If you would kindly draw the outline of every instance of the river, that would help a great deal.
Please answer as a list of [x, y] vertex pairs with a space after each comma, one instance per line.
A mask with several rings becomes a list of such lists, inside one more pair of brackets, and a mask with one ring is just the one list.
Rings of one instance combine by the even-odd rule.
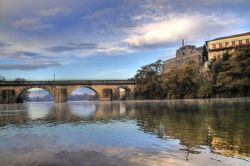
[[117, 165], [121, 166], [130, 165], [153, 165], [158, 166], [165, 165], [198, 165], [226, 165], [239, 166], [250, 165], [250, 98], [242, 99], [222, 99], [200, 100], [179, 100], [157, 101], [124, 101], [102, 102], [71, 102], [63, 104], [43, 103], [5, 104], [0, 105], [0, 165], [16, 165], [20, 166], [35, 165]]

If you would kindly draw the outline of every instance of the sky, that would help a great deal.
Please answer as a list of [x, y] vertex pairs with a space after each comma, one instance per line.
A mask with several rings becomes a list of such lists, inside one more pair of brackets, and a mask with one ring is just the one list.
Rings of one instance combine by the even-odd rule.
[[54, 73], [57, 80], [81, 79], [85, 80], [116, 79], [127, 79], [133, 77], [138, 69], [142, 66], [156, 61], [160, 59], [165, 60], [175, 57], [175, 50], [181, 46], [181, 39], [185, 39], [186, 44], [201, 46], [208, 40], [218, 37], [246, 32], [250, 32], [250, 23], [249, 19], [250, 11], [250, 0], [75, 0], [71, 1], [67, 0], [0, 0], [0, 74], [9, 80], [19, 77], [31, 80], [53, 80]]

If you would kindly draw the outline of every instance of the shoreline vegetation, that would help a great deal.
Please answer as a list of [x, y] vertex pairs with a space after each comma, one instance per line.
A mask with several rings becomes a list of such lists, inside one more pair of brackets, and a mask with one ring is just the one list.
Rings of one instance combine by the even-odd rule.
[[215, 58], [209, 63], [208, 67], [204, 67], [204, 64], [198, 64], [192, 61], [189, 62], [182, 65], [177, 68], [171, 68], [168, 73], [164, 73], [164, 65], [163, 61], [159, 60], [154, 63], [140, 67], [133, 79], [140, 85], [135, 87], [135, 99], [188, 99], [211, 98], [225, 98], [246, 97], [250, 97], [250, 47], [242, 47], [244, 46], [237, 48], [233, 54], [226, 53], [221, 57]]

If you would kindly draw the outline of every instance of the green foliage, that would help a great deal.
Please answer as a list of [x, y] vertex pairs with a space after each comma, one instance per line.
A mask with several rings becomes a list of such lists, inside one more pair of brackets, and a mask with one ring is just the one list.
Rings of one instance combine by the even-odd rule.
[[201, 83], [198, 90], [197, 94], [199, 98], [210, 98], [212, 93], [212, 87], [211, 83], [205, 81]]
[[207, 61], [208, 59], [208, 53], [206, 44], [203, 45], [202, 54], [202, 58], [203, 62]]
[[190, 62], [190, 63], [182, 65], [176, 69], [173, 69], [165, 75], [165, 89], [168, 98], [190, 98], [205, 97], [209, 97], [211, 94], [209, 78], [205, 71], [201, 71], [201, 66], [197, 64], [194, 62]]
[[211, 64], [211, 72], [213, 76], [213, 85], [214, 93], [218, 96], [226, 97], [239, 96], [249, 96], [250, 92], [250, 48], [248, 47], [240, 47], [231, 55], [227, 53], [224, 54], [222, 58], [218, 58], [213, 60]]
[[164, 97], [163, 89], [162, 84], [162, 76], [161, 74], [163, 70], [163, 63], [160, 59], [156, 62], [148, 65], [143, 66], [140, 70], [138, 70], [135, 76], [135, 79], [139, 86], [137, 86], [135, 90], [135, 95], [138, 97], [136, 98], [149, 99], [160, 99]]
[[163, 74], [163, 65], [162, 61], [158, 61], [154, 63], [144, 66], [139, 70], [137, 72], [135, 79], [138, 84], [135, 95], [140, 99], [153, 99], [176, 98], [208, 98], [212, 96], [223, 97], [227, 97], [250, 96], [250, 47], [239, 47], [234, 53], [230, 53], [226, 52], [223, 57], [212, 60], [210, 66], [210, 70], [206, 70], [203, 66], [193, 62], [181, 65], [178, 68], [170, 69], [168, 73]]

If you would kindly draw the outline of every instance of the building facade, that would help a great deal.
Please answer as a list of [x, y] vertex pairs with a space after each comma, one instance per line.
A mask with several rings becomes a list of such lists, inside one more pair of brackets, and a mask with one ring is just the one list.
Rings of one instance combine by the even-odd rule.
[[243, 33], [234, 35], [217, 38], [206, 42], [208, 53], [208, 59], [209, 61], [213, 59], [218, 57], [222, 57], [225, 53], [230, 53], [228, 54], [234, 55], [235, 48], [239, 47], [240, 46], [249, 45], [250, 47], [250, 32], [246, 32], [248, 33]]
[[203, 49], [202, 47], [198, 47], [198, 48], [192, 45], [187, 45], [180, 47], [176, 52], [176, 57], [172, 59], [166, 60], [164, 63], [164, 72], [166, 73], [170, 71], [171, 69], [176, 68], [177, 68], [182, 65], [191, 61], [193, 61], [198, 64], [201, 63], [202, 63], [202, 53]]

